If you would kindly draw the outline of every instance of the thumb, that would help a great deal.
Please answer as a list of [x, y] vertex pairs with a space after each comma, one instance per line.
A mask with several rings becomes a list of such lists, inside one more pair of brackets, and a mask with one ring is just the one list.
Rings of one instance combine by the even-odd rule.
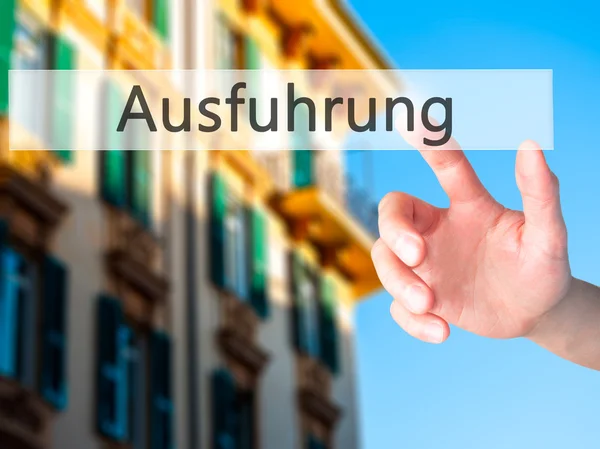
[[535, 141], [527, 140], [520, 145], [517, 155], [516, 166], [516, 178], [518, 187], [521, 193], [525, 218], [525, 225], [523, 233], [523, 241], [532, 243], [551, 257], [562, 257], [566, 255], [566, 229], [560, 205], [558, 178], [551, 171], [547, 163], [543, 152]]

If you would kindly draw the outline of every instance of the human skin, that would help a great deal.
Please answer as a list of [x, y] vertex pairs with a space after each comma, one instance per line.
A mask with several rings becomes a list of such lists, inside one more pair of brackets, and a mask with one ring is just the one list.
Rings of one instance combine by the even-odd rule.
[[439, 150], [420, 149], [421, 154], [430, 166], [450, 199], [449, 209], [438, 208], [407, 194], [394, 192], [385, 196], [379, 206], [380, 238], [373, 247], [372, 258], [383, 287], [395, 298], [390, 308], [394, 320], [410, 335], [430, 343], [441, 343], [449, 337], [451, 324], [481, 336], [504, 339], [526, 337], [556, 354], [581, 365], [600, 370], [600, 289], [572, 277], [568, 259], [566, 226], [561, 212], [558, 180], [548, 167], [543, 152], [535, 142], [527, 141], [520, 145], [516, 160], [516, 180], [523, 199], [523, 212], [507, 209], [496, 201], [483, 186], [457, 143], [453, 140]]

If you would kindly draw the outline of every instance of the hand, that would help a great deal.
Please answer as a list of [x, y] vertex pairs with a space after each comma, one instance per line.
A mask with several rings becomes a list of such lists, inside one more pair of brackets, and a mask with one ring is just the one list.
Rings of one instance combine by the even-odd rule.
[[381, 237], [373, 247], [372, 257], [381, 282], [394, 299], [390, 310], [395, 321], [411, 335], [429, 342], [438, 343], [448, 338], [450, 323], [479, 335], [495, 338], [512, 338], [530, 334], [543, 317], [560, 303], [569, 290], [572, 280], [567, 253], [567, 233], [560, 206], [558, 181], [547, 165], [542, 151], [533, 141], [526, 141], [519, 148], [516, 164], [517, 183], [522, 195], [524, 212], [509, 210], [494, 200], [482, 185], [458, 144], [452, 139], [442, 150], [421, 150], [422, 155], [431, 167], [450, 199], [450, 208], [441, 209], [403, 193], [390, 193], [381, 201], [379, 209], [379, 225]]

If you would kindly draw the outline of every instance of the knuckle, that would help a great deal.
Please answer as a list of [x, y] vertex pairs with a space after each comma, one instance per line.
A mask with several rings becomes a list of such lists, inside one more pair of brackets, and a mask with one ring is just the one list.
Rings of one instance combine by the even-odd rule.
[[559, 189], [560, 188], [560, 184], [559, 180], [557, 176], [554, 172], [551, 172], [550, 175], [550, 181], [552, 186], [557, 193]]
[[431, 164], [434, 169], [440, 171], [448, 171], [453, 169], [464, 162], [465, 156], [463, 152], [459, 150], [448, 150], [444, 151], [440, 151], [440, 152]]
[[379, 204], [379, 208], [378, 209], [380, 216], [390, 211], [390, 210], [394, 210], [394, 206], [403, 203], [407, 199], [408, 195], [402, 192], [394, 191], [386, 194], [382, 199]]
[[395, 200], [397, 192], [389, 192], [383, 197], [379, 203], [378, 208], [380, 218], [383, 214]]
[[406, 325], [405, 320], [403, 316], [402, 310], [402, 306], [399, 304], [397, 300], [395, 300], [391, 303], [390, 308], [390, 314], [394, 321], [401, 327], [406, 330]]
[[390, 231], [399, 225], [401, 220], [401, 213], [407, 201], [410, 201], [410, 197], [406, 194], [401, 192], [391, 192], [386, 194], [379, 204], [378, 223], [380, 234], [383, 236], [390, 234]]
[[554, 232], [554, 235], [550, 239], [548, 243], [548, 253], [557, 258], [561, 259], [566, 256], [568, 249], [568, 237], [567, 232], [565, 227], [562, 228]]
[[378, 239], [373, 245], [371, 249], [371, 256], [372, 260], [374, 260], [379, 259], [380, 256], [384, 250], [385, 244], [382, 239]]

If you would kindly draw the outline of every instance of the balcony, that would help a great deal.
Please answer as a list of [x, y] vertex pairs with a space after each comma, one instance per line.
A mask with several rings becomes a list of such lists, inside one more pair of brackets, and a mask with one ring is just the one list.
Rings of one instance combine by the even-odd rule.
[[115, 53], [116, 53], [117, 60], [126, 62], [130, 67], [138, 70], [164, 68], [169, 65], [169, 57], [167, 48], [163, 43], [161, 39], [152, 26], [142, 17], [138, 13], [134, 11], [124, 2], [116, 2], [114, 8], [114, 16], [115, 32], [117, 36]]
[[274, 152], [259, 160], [272, 175], [279, 190], [274, 199], [274, 206], [288, 221], [293, 237], [298, 240], [308, 239], [321, 251], [322, 263], [335, 265], [339, 271], [345, 275], [352, 285], [354, 299], [358, 299], [380, 288], [380, 284], [370, 258], [370, 251], [376, 239], [376, 209], [365, 193], [348, 185], [342, 160], [344, 153], [340, 151], [321, 151], [298, 150]]

